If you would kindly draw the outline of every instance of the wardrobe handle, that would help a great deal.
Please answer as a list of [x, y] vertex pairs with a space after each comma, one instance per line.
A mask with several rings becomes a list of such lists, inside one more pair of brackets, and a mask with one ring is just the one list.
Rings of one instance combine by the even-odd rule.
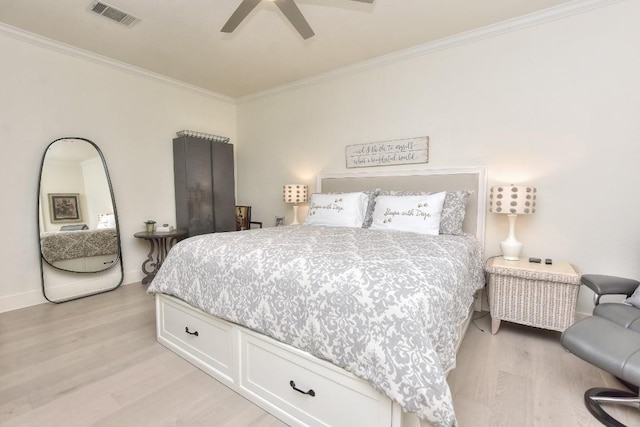
[[185, 327], [185, 332], [188, 334], [192, 335], [197, 336], [199, 335], [198, 331], [190, 332], [188, 327]]
[[289, 383], [290, 386], [296, 391], [303, 394], [309, 395], [313, 397], [315, 396], [315, 392], [312, 388], [307, 391], [306, 392], [296, 387], [295, 383], [292, 379]]

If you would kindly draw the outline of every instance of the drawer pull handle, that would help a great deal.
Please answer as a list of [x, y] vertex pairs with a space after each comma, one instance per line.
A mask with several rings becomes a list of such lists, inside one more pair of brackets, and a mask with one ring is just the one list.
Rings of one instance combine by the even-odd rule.
[[300, 393], [312, 396], [313, 398], [315, 395], [315, 391], [312, 389], [311, 389], [307, 391], [306, 392], [296, 387], [295, 383], [292, 379], [289, 384], [294, 390]]
[[192, 335], [197, 336], [199, 335], [198, 331], [190, 332], [188, 327], [185, 327], [185, 332], [188, 334]]

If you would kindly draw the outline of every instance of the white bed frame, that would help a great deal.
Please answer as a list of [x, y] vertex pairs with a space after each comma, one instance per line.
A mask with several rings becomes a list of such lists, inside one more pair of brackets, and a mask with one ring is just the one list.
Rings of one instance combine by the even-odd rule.
[[[300, 350], [235, 324], [227, 322], [203, 312], [171, 296], [156, 294], [157, 339], [162, 344], [221, 382], [291, 426], [370, 427], [415, 427], [428, 425], [413, 415], [405, 413], [400, 406], [376, 391], [365, 381], [342, 369]], [[482, 167], [461, 167], [389, 172], [324, 174], [318, 178], [318, 191], [351, 191], [371, 189], [438, 191], [471, 189], [475, 192], [470, 198], [463, 228], [466, 232], [473, 234], [483, 243], [486, 205], [486, 169]], [[461, 328], [458, 350], [471, 319], [474, 307], [470, 307], [470, 315]]]

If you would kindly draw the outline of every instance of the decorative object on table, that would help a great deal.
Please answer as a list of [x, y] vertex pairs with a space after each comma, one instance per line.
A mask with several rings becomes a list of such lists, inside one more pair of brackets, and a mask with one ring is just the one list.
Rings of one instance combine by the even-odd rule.
[[50, 223], [78, 222], [82, 222], [82, 217], [78, 193], [49, 193], [48, 196], [49, 201], [50, 219]]
[[527, 186], [505, 185], [491, 187], [489, 204], [490, 208], [490, 212], [495, 213], [507, 214], [509, 222], [509, 233], [507, 238], [500, 243], [502, 254], [504, 259], [514, 261], [518, 260], [522, 250], [522, 243], [517, 240], [515, 236], [515, 226], [517, 215], [530, 214], [535, 213], [536, 199], [536, 195], [537, 191], [535, 187]]
[[188, 130], [183, 130], [176, 133], [178, 137], [190, 137], [204, 139], [224, 143], [229, 143], [230, 139], [229, 137], [225, 137], [221, 136]]
[[156, 227], [156, 229], [155, 231], [159, 233], [164, 232], [170, 232], [174, 230], [175, 228], [171, 225], [167, 224], [163, 224], [163, 225]]
[[298, 205], [300, 203], [306, 203], [308, 200], [308, 189], [307, 185], [299, 184], [288, 184], [283, 187], [283, 199], [285, 203], [293, 204], [293, 211], [294, 213], [293, 220], [290, 225], [295, 225], [300, 224], [297, 217]]
[[285, 217], [281, 216], [276, 216], [275, 219], [275, 226], [284, 226]]
[[152, 281], [165, 259], [169, 251], [173, 245], [187, 236], [187, 232], [180, 229], [167, 232], [136, 232], [133, 237], [144, 239], [150, 242], [150, 250], [146, 259], [142, 265], [142, 271], [145, 275], [141, 284], [148, 284]]
[[233, 144], [226, 143], [208, 138], [186, 135], [173, 139], [174, 181], [175, 190], [176, 228], [188, 231], [189, 236], [218, 232], [236, 231], [234, 163]]
[[251, 206], [236, 206], [236, 231], [246, 230], [250, 229], [251, 217]]
[[350, 145], [346, 147], [346, 164], [347, 168], [367, 167], [406, 164], [428, 163], [429, 159], [429, 136], [403, 139], [364, 144]]
[[155, 227], [156, 221], [152, 220], [147, 220], [143, 223], [145, 223], [145, 229], [147, 233], [153, 233], [155, 229]]

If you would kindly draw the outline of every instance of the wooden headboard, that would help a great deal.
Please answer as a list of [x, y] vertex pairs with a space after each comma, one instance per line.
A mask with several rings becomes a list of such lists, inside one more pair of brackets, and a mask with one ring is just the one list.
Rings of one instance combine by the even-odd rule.
[[463, 227], [464, 231], [477, 237], [484, 247], [485, 220], [487, 193], [486, 167], [482, 166], [468, 167], [432, 168], [421, 170], [393, 171], [389, 172], [383, 171], [351, 173], [323, 173], [318, 176], [317, 187], [318, 191], [327, 192], [348, 192], [368, 190], [379, 188], [383, 190], [399, 190], [432, 192], [462, 190], [472, 190], [473, 194], [469, 198]]

